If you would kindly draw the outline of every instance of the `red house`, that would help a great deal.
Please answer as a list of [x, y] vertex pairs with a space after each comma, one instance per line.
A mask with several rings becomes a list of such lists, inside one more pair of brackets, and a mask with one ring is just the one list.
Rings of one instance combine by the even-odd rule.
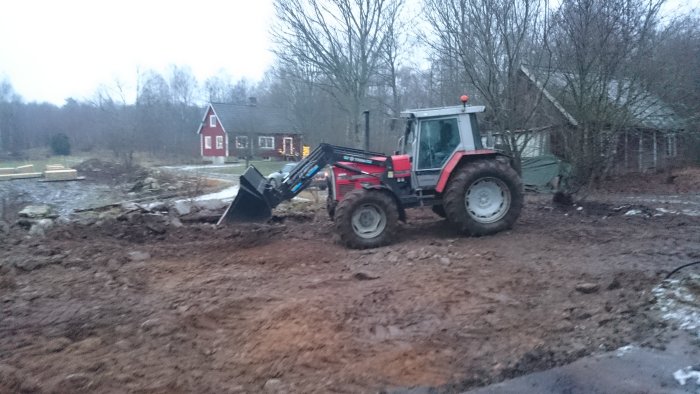
[[204, 117], [197, 132], [199, 136], [200, 150], [202, 157], [215, 163], [224, 163], [228, 157], [236, 158], [251, 157], [267, 159], [273, 158], [289, 160], [296, 160], [301, 157], [302, 147], [302, 135], [294, 129], [280, 109], [257, 106], [255, 100], [251, 99], [251, 103], [247, 105], [216, 103], [210, 103], [205, 112]]

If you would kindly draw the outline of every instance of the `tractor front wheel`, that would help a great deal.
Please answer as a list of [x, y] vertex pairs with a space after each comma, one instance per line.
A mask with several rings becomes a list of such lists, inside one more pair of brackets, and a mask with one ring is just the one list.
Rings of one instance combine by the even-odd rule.
[[511, 228], [519, 216], [523, 205], [523, 190], [521, 181], [516, 172], [506, 163], [495, 160], [480, 160], [465, 165], [459, 168], [452, 178], [446, 189], [443, 202], [448, 220], [454, 224], [462, 231], [476, 236], [493, 234]]
[[362, 249], [378, 247], [390, 243], [396, 231], [398, 219], [398, 209], [394, 199], [384, 191], [359, 189], [346, 194], [342, 201], [338, 202], [335, 212], [335, 226], [342, 243], [351, 248]]

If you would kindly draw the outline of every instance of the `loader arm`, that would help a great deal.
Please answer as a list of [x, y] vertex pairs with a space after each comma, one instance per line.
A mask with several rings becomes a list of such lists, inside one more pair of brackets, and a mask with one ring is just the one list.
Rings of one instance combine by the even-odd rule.
[[219, 220], [218, 223], [242, 221], [263, 221], [271, 218], [271, 210], [284, 201], [290, 200], [308, 187], [316, 174], [328, 165], [333, 165], [358, 174], [372, 175], [366, 172], [342, 163], [346, 162], [368, 164], [380, 166], [386, 166], [386, 156], [380, 153], [322, 143], [316, 148], [291, 171], [276, 188], [272, 187], [267, 180], [254, 166], [250, 166], [240, 178], [239, 192], [236, 197]]

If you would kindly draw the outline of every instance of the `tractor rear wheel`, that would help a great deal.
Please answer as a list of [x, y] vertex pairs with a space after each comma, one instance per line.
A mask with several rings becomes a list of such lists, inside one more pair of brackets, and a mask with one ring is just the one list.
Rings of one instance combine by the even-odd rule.
[[511, 228], [519, 216], [523, 203], [523, 188], [519, 176], [508, 164], [497, 160], [480, 160], [461, 166], [453, 176], [445, 191], [443, 203], [449, 221], [456, 225], [462, 231], [476, 236], [493, 234]]
[[342, 243], [351, 248], [362, 249], [378, 247], [390, 243], [396, 231], [398, 219], [398, 208], [393, 198], [384, 191], [359, 189], [346, 194], [342, 201], [338, 202], [335, 212], [335, 227], [340, 237]]

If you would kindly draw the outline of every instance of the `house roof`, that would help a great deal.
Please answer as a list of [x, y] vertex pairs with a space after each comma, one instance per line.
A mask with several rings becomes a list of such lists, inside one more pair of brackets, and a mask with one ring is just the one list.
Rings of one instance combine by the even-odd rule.
[[279, 108], [256, 105], [249, 105], [218, 103], [210, 103], [225, 132], [235, 134], [300, 134], [293, 126], [283, 111]]
[[[683, 128], [683, 121], [675, 112], [658, 97], [649, 92], [641, 91], [635, 95], [634, 101], [627, 106], [633, 122], [630, 126], [666, 130], [678, 129]], [[567, 74], [560, 71], [553, 72], [549, 75], [546, 88], [542, 83], [534, 71], [522, 65], [521, 70], [526, 76], [543, 94], [564, 117], [571, 125], [579, 126], [578, 120], [572, 115], [572, 111], [567, 104], [567, 97], [569, 90]], [[629, 92], [625, 87], [625, 82], [620, 82], [613, 80], [607, 86], [608, 97], [611, 103], [617, 102], [624, 107], [628, 96], [619, 92]]]

